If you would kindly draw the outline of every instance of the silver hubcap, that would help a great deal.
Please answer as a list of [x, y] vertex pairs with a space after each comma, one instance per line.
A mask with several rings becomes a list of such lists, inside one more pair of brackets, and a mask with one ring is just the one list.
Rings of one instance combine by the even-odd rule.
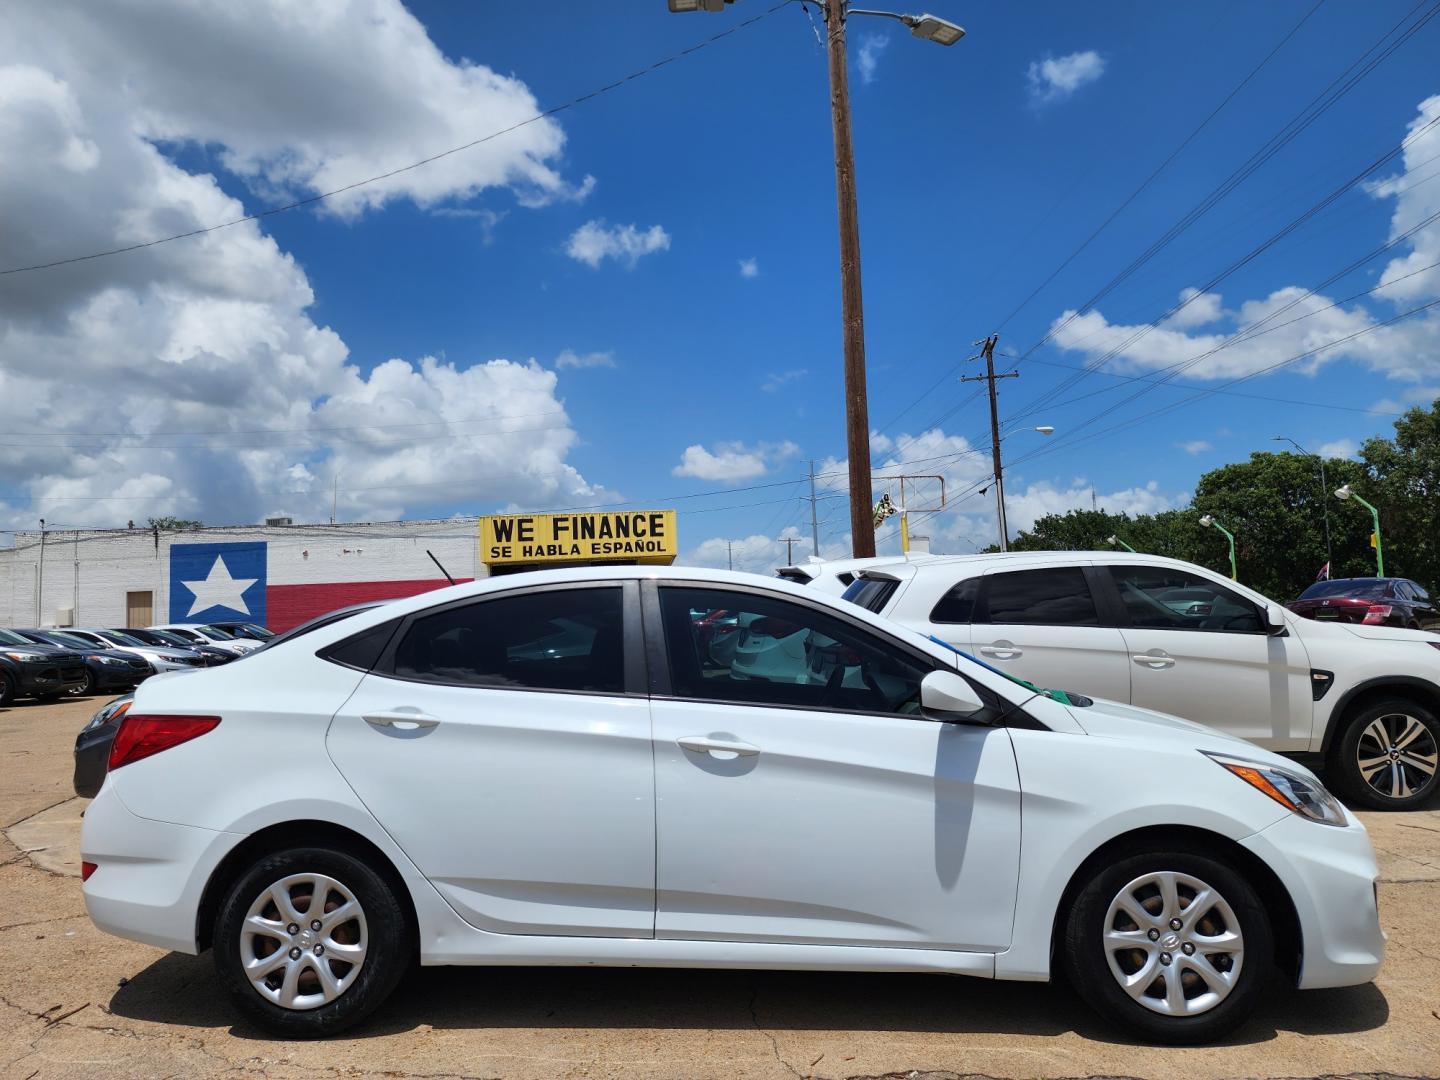
[[1231, 907], [1216, 890], [1199, 879], [1177, 872], [1159, 872], [1141, 876], [1128, 883], [1112, 901], [1104, 921], [1103, 946], [1110, 970], [1122, 989], [1143, 1007], [1167, 1016], [1188, 1016], [1206, 1012], [1223, 1002], [1236, 986], [1242, 970], [1244, 941], [1240, 925]]
[[1377, 793], [1393, 799], [1409, 798], [1424, 790], [1434, 779], [1437, 766], [1437, 743], [1430, 730], [1415, 717], [1401, 712], [1379, 716], [1365, 727], [1357, 744], [1357, 762], [1362, 779]]
[[315, 1009], [334, 1001], [352, 985], [363, 966], [368, 945], [368, 930], [363, 909], [351, 891], [334, 878], [318, 874], [297, 874], [278, 880], [258, 894], [243, 922], [239, 945], [241, 963], [256, 992], [276, 1005], [293, 1010]]

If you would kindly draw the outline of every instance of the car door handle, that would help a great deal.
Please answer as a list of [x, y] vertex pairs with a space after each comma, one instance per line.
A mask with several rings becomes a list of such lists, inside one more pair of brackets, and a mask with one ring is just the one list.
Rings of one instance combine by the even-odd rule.
[[1012, 659], [1023, 655], [1023, 650], [1008, 641], [1001, 640], [989, 645], [982, 645], [979, 650], [982, 655], [997, 659]]
[[1161, 650], [1155, 650], [1145, 653], [1132, 655], [1132, 659], [1135, 663], [1158, 670], [1173, 667], [1177, 661]]
[[395, 711], [363, 714], [362, 719], [371, 726], [405, 730], [416, 730], [434, 728], [441, 723], [439, 718], [418, 711], [409, 711], [400, 709]]
[[754, 756], [760, 754], [760, 748], [751, 744], [735, 741], [719, 740], [702, 736], [677, 738], [677, 744], [685, 750], [698, 753], [732, 753], [740, 757]]

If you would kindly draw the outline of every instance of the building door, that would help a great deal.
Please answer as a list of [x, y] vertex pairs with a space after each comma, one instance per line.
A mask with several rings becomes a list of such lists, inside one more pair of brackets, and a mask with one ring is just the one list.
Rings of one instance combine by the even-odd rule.
[[153, 623], [153, 591], [131, 591], [126, 593], [126, 627], [142, 628], [147, 627]]

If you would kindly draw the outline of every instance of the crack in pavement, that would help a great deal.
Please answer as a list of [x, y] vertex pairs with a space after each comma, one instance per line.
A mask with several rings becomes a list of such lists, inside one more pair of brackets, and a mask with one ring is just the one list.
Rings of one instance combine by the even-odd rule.
[[749, 1005], [749, 1010], [754, 1028], [769, 1040], [775, 1058], [788, 1072], [799, 1080], [806, 1080], [805, 1076], [784, 1059], [779, 1050], [778, 1041], [775, 1035], [761, 1025], [757, 1010], [758, 988], [752, 981]]
[[82, 912], [75, 914], [49, 917], [44, 919], [32, 920], [0, 925], [0, 932], [22, 927], [48, 924], [49, 923], [76, 919], [87, 918], [89, 913]]

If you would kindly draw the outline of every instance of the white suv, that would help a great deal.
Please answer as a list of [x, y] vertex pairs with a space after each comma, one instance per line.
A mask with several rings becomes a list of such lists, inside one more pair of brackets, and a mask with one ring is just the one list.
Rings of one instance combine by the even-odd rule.
[[913, 552], [903, 555], [892, 555], [834, 560], [815, 560], [783, 567], [776, 570], [776, 576], [800, 585], [810, 585], [830, 595], [841, 596], [854, 581], [860, 571], [897, 563], [919, 563], [931, 561], [940, 557], [926, 552]]
[[1335, 783], [1355, 801], [1375, 808], [1406, 809], [1418, 806], [1437, 791], [1437, 752], [1440, 748], [1440, 635], [1388, 627], [1308, 620], [1201, 566], [1157, 556], [1095, 552], [1041, 552], [943, 558], [920, 564], [895, 564], [862, 570], [844, 596], [869, 610], [952, 645], [1005, 673], [1039, 684], [1181, 716], [1285, 753], [1323, 752]]

